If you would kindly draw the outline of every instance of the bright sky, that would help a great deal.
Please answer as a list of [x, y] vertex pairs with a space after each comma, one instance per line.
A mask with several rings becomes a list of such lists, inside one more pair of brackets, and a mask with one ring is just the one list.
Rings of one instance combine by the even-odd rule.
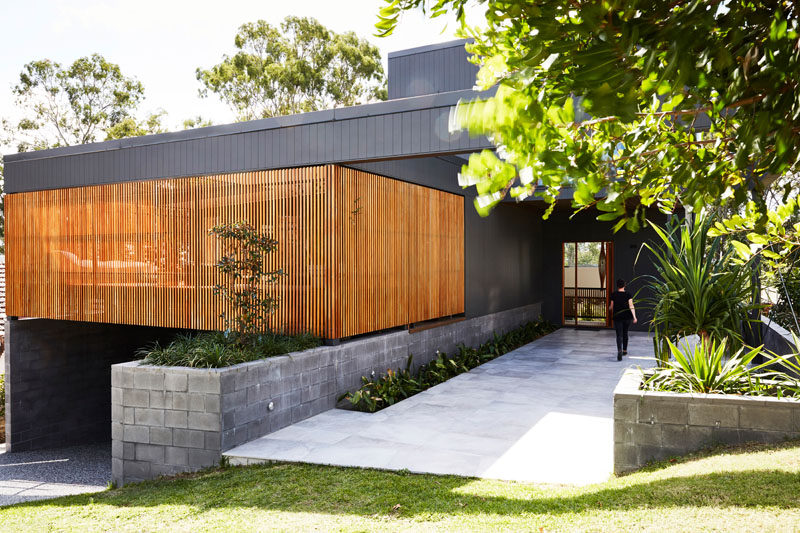
[[0, 117], [13, 118], [17, 116], [11, 92], [24, 64], [35, 59], [48, 58], [66, 65], [78, 58], [96, 52], [119, 65], [126, 76], [136, 77], [145, 87], [146, 99], [140, 109], [140, 115], [162, 108], [168, 112], [167, 123], [172, 130], [185, 119], [199, 115], [212, 119], [215, 124], [233, 122], [233, 113], [213, 95], [205, 99], [198, 96], [199, 83], [194, 76], [196, 67], [207, 68], [219, 62], [223, 54], [234, 52], [233, 38], [241, 23], [263, 19], [276, 26], [287, 15], [312, 16], [337, 33], [351, 30], [379, 47], [386, 67], [387, 52], [454, 39], [456, 25], [441, 18], [429, 20], [420, 13], [406, 13], [396, 33], [387, 39], [373, 36], [377, 12], [383, 0], [283, 0], [37, 0], [3, 1], [3, 30], [0, 34], [2, 57], [0, 64]]

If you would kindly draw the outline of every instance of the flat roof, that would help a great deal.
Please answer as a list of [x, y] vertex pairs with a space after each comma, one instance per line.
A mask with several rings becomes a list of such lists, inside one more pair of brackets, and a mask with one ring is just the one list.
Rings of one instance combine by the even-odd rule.
[[471, 39], [460, 39], [427, 45], [406, 49], [390, 52], [388, 54], [388, 58], [391, 59], [398, 57], [422, 53], [457, 47], [462, 47], [473, 40]]
[[480, 93], [472, 90], [463, 90], [450, 92], [395, 99], [373, 103], [248, 121], [142, 136], [34, 151], [10, 154], [4, 156], [5, 163], [10, 163], [106, 151], [141, 146], [207, 138], [329, 122], [444, 107], [456, 105], [459, 100], [492, 95], [493, 90]]

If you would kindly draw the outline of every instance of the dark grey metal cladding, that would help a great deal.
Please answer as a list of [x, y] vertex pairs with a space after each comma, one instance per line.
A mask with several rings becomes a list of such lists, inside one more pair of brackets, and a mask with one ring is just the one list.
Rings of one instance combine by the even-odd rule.
[[462, 160], [449, 156], [442, 156], [438, 157], [430, 157], [371, 162], [350, 164], [346, 166], [360, 170], [439, 190], [464, 196], [474, 196], [474, 186], [464, 190], [458, 185], [457, 174], [461, 167]]
[[480, 93], [461, 91], [452, 93], [420, 97], [193, 130], [10, 155], [5, 157], [5, 192], [9, 193], [171, 177], [177, 177], [334, 163], [349, 163], [467, 152], [492, 146], [485, 137], [472, 138], [465, 132], [450, 133], [448, 127], [450, 109], [461, 99], [475, 98]]
[[390, 100], [432, 94], [470, 89], [474, 86], [478, 67], [468, 61], [468, 54], [464, 47], [468, 40], [459, 40], [389, 53], [388, 59], [388, 95]]

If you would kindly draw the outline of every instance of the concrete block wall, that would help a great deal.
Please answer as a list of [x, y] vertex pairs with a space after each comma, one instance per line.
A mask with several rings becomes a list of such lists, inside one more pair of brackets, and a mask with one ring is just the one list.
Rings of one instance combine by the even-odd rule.
[[627, 370], [614, 391], [614, 472], [619, 474], [638, 469], [650, 462], [687, 454], [715, 444], [742, 444], [748, 442], [772, 443], [800, 437], [800, 400], [713, 394], [685, 394], [642, 391], [640, 387], [643, 378], [640, 370]]
[[476, 345], [486, 341], [495, 331], [504, 332], [539, 317], [541, 306], [536, 304], [412, 333], [401, 331], [359, 339], [336, 346], [327, 346], [220, 369], [200, 369], [146, 366], [133, 362], [114, 365], [111, 373], [112, 427], [112, 478], [118, 485], [186, 471], [193, 471], [218, 464], [222, 452], [249, 441], [335, 407], [338, 396], [359, 387], [363, 376], [405, 366], [409, 354], [413, 354], [416, 365], [428, 362], [436, 356], [436, 351], [451, 351], [459, 344]]
[[794, 353], [796, 349], [790, 332], [775, 322], [768, 318], [762, 317], [762, 340], [765, 349], [780, 355], [785, 355]]
[[22, 451], [106, 441], [110, 438], [111, 404], [109, 395], [111, 364], [136, 359], [135, 350], [156, 340], [164, 340], [175, 334], [174, 330], [144, 327], [39, 319], [11, 319], [5, 323], [6, 435], [7, 451]]

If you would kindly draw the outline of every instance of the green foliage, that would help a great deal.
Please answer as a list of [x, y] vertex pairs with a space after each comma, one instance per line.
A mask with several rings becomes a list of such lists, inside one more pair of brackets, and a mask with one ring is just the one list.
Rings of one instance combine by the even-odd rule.
[[190, 129], [208, 127], [213, 125], [213, 121], [210, 119], [204, 119], [201, 115], [197, 115], [197, 116], [186, 119], [183, 121], [182, 125], [184, 129]]
[[[468, 27], [462, 12], [468, 0], [387, 0], [376, 25], [379, 34], [390, 34], [404, 11], [421, 8], [434, 16], [450, 11], [461, 17], [461, 35], [476, 39], [467, 47], [481, 68], [477, 78], [480, 88], [498, 87], [495, 95], [459, 105], [452, 118], [454, 127], [489, 136], [499, 150], [472, 155], [461, 173], [461, 185], [477, 187], [477, 211], [485, 216], [506, 194], [519, 199], [537, 194], [553, 207], [562, 188], [572, 189], [575, 209], [597, 206], [600, 220], [617, 220], [615, 227], [637, 230], [644, 221], [645, 208], [652, 206], [671, 213], [678, 203], [698, 211], [706, 205], [747, 203], [750, 185], [758, 191], [763, 186], [751, 176], [778, 176], [799, 169], [800, 143], [793, 141], [800, 126], [800, 86], [795, 81], [800, 64], [798, 5], [790, 1], [675, 2], [671, 0], [596, 2], [485, 0], [485, 25]], [[762, 227], [768, 210], [766, 203], [758, 200], [755, 224]], [[698, 119], [709, 125], [697, 130]]]
[[422, 365], [414, 374], [412, 363], [412, 356], [409, 356], [405, 369], [392, 370], [388, 369], [386, 374], [375, 379], [362, 377], [362, 387], [356, 391], [344, 394], [339, 400], [347, 399], [355, 409], [367, 412], [375, 412], [416, 394], [456, 376], [551, 332], [558, 329], [547, 321], [528, 322], [523, 326], [502, 335], [494, 334], [493, 338], [476, 349], [460, 345], [456, 354], [449, 357], [445, 353], [437, 352], [437, 357], [426, 365]]
[[241, 221], [217, 225], [209, 230], [209, 234], [215, 236], [221, 240], [223, 247], [223, 253], [216, 266], [225, 281], [214, 286], [214, 294], [222, 296], [229, 311], [223, 311], [220, 316], [225, 321], [226, 329], [235, 331], [243, 338], [267, 330], [266, 318], [277, 306], [277, 300], [264, 292], [263, 284], [273, 283], [283, 275], [283, 270], [265, 271], [264, 264], [266, 255], [276, 249], [277, 241], [256, 231], [254, 227], [246, 222]]
[[[662, 367], [655, 369], [653, 374], [644, 381], [643, 388], [651, 390], [684, 393], [766, 395], [774, 395], [776, 388], [775, 384], [764, 380], [771, 378], [781, 378], [781, 373], [764, 371], [766, 367], [772, 364], [772, 360], [751, 367], [751, 362], [760, 353], [761, 347], [748, 350], [740, 349], [727, 358], [727, 339], [720, 342], [698, 343], [692, 348], [685, 345], [683, 351], [667, 339], [668, 347], [674, 359], [666, 361]], [[778, 387], [781, 392], [785, 389]]]
[[158, 342], [138, 351], [137, 355], [144, 360], [145, 364], [165, 366], [181, 366], [199, 368], [219, 368], [278, 355], [310, 349], [320, 345], [320, 340], [309, 334], [303, 334], [291, 336], [268, 333], [247, 336], [245, 343], [238, 336], [217, 332], [204, 332], [196, 334], [181, 334], [164, 347]]
[[657, 272], [656, 276], [644, 276], [650, 296], [643, 303], [653, 311], [651, 327], [655, 334], [655, 352], [659, 360], [665, 363], [669, 357], [668, 343], [678, 343], [681, 337], [696, 334], [705, 342], [710, 339], [720, 342], [726, 339], [729, 344], [737, 348], [742, 345], [742, 325], [750, 322], [748, 312], [754, 309], [755, 289], [752, 283], [752, 268], [750, 263], [735, 263], [731, 260], [736, 252], [732, 245], [724, 243], [720, 237], [708, 237], [709, 230], [713, 225], [712, 218], [700, 215], [693, 221], [689, 218], [665, 228], [653, 226], [661, 245], [645, 243]]
[[20, 151], [94, 142], [101, 133], [109, 130], [128, 119], [143, 97], [144, 91], [140, 82], [124, 76], [119, 66], [96, 54], [80, 58], [67, 67], [47, 59], [30, 62], [23, 67], [19, 82], [13, 89], [17, 106], [25, 115], [12, 128], [13, 139]]
[[318, 110], [338, 106], [348, 106], [370, 99], [386, 97], [384, 74], [379, 49], [350, 32], [340, 34], [327, 29], [315, 19], [289, 16], [277, 28], [262, 20], [242, 25], [235, 38], [236, 53], [232, 56], [224, 56], [223, 61], [207, 70], [197, 69], [197, 78], [203, 85], [201, 96], [207, 96], [209, 91], [218, 94], [238, 115], [240, 121]]
[[167, 114], [165, 110], [159, 110], [158, 112], [152, 113], [144, 120], [140, 121], [130, 116], [110, 127], [106, 131], [106, 140], [118, 139], [132, 137], [162, 133], [168, 132], [162, 123]]

